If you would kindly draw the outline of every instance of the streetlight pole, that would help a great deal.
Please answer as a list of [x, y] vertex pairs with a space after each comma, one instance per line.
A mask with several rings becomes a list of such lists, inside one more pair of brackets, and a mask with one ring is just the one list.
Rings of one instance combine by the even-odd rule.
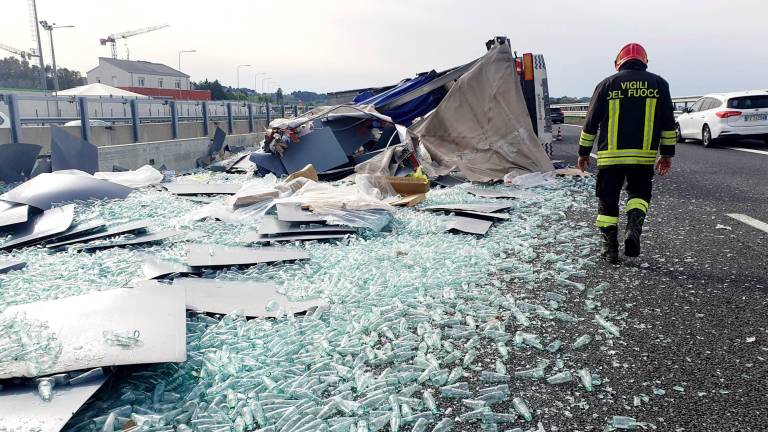
[[[182, 53], [196, 53], [197, 51], [193, 49], [194, 50], [182, 50], [178, 52], [178, 71], [181, 72], [181, 57]], [[182, 97], [182, 92], [181, 85], [179, 85], [179, 99], [183, 98]], [[191, 83], [188, 83], [188, 89], [185, 90], [191, 90]]]
[[243, 67], [249, 67], [252, 65], [248, 64], [237, 65], [237, 89], [241, 88], [240, 87], [240, 68]]
[[57, 92], [59, 91], [59, 85], [57, 72], [57, 68], [55, 56], [55, 52], [53, 38], [53, 30], [57, 28], [73, 28], [74, 26], [70, 25], [62, 26], [58, 26], [54, 23], [49, 24], [47, 21], [43, 20], [39, 23], [45, 30], [49, 32], [49, 37], [51, 53], [52, 60], [53, 76], [54, 91]]
[[258, 76], [262, 75], [266, 75], [266, 73], [256, 73], [254, 76], [254, 92], [258, 93]]
[[270, 77], [266, 77], [262, 79], [262, 83], [261, 87], [262, 93], [265, 93], [265, 83], [273, 79]]
[[181, 54], [184, 53], [195, 53], [198, 51], [194, 50], [182, 50], [178, 52], [178, 70], [181, 71]]
[[32, 15], [32, 20], [34, 24], [34, 34], [37, 44], [37, 53], [39, 64], [40, 71], [39, 71], [41, 86], [42, 90], [47, 91], [47, 86], [45, 68], [43, 55], [42, 50], [42, 42], [40, 37], [40, 33], [38, 23], [38, 17], [36, 4], [36, 0], [30, 0], [30, 6]]

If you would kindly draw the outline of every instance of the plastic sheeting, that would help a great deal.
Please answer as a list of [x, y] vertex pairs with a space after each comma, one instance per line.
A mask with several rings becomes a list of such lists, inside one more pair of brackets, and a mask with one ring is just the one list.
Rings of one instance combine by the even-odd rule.
[[454, 84], [439, 106], [428, 116], [410, 129], [418, 138], [418, 144], [427, 150], [432, 161], [423, 161], [431, 171], [430, 175], [443, 175], [457, 167], [470, 181], [485, 182], [501, 180], [506, 174], [515, 171], [521, 174], [538, 171], [542, 172], [551, 171], [553, 166], [534, 133], [521, 90], [512, 52], [507, 43], [494, 47]]
[[[422, 116], [434, 109], [440, 102], [445, 95], [445, 91], [441, 85], [441, 87], [398, 106], [381, 112], [391, 118], [395, 123], [405, 125], [410, 125], [415, 118]], [[360, 106], [371, 105], [378, 109], [401, 96], [427, 84], [439, 76], [435, 71], [421, 74], [415, 78], [404, 81], [395, 87], [365, 100], [359, 102]]]
[[163, 173], [148, 165], [145, 165], [136, 170], [117, 172], [96, 172], [94, 175], [95, 178], [107, 180], [127, 187], [138, 188], [160, 183], [163, 179]]

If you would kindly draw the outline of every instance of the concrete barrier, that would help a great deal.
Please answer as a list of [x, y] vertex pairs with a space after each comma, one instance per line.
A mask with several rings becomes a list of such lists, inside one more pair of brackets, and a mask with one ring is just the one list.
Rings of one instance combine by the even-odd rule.
[[[98, 150], [100, 171], [112, 171], [114, 164], [129, 169], [136, 169], [144, 165], [150, 165], [158, 169], [164, 165], [167, 169], [181, 171], [196, 168], [196, 160], [207, 155], [210, 144], [210, 139], [206, 137], [193, 138], [102, 146]], [[228, 135], [225, 140], [225, 145], [240, 146], [254, 146], [263, 139], [263, 134], [259, 133], [247, 134]]]
[[[115, 125], [109, 127], [91, 126], [91, 142], [98, 147], [133, 144], [132, 125]], [[141, 125], [139, 143], [172, 141], [172, 131], [169, 123], [146, 123]], [[50, 154], [50, 126], [30, 126], [21, 128], [21, 142], [42, 145], [41, 154]], [[203, 124], [200, 120], [192, 122], [179, 122], [178, 127], [179, 140], [203, 137]], [[233, 135], [249, 134], [248, 120], [235, 120]], [[226, 122], [209, 121], [210, 138], [214, 133], [217, 126], [228, 132]], [[0, 129], [0, 144], [11, 143], [10, 129]], [[265, 120], [254, 120], [254, 130], [258, 133], [264, 130]], [[80, 136], [79, 126], [66, 126], [65, 130], [75, 136]]]

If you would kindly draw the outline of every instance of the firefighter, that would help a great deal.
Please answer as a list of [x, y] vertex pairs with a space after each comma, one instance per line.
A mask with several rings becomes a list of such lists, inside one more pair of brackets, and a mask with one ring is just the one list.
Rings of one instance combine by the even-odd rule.
[[643, 224], [650, 205], [654, 167], [660, 176], [664, 176], [671, 170], [676, 140], [674, 110], [668, 84], [663, 78], [647, 71], [648, 58], [645, 49], [637, 43], [630, 43], [622, 48], [615, 59], [617, 73], [605, 79], [597, 85], [591, 100], [585, 123], [580, 136], [578, 166], [582, 172], [589, 167], [593, 145], [597, 142], [597, 160], [596, 193], [598, 201], [598, 214], [596, 222], [602, 237], [602, 257], [613, 265], [619, 261], [618, 229], [620, 193], [626, 181], [628, 200], [624, 208], [627, 218], [624, 246], [624, 256], [637, 257], [640, 253], [640, 240]]

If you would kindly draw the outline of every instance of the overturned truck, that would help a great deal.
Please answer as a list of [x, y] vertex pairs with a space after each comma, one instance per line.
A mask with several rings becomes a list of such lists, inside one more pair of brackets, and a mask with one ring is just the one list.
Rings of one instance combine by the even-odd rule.
[[430, 71], [387, 88], [363, 90], [348, 104], [317, 108], [298, 118], [273, 120], [267, 129], [261, 149], [249, 157], [261, 174], [273, 173], [279, 176], [299, 170], [308, 164], [313, 164], [323, 178], [342, 178], [354, 172], [389, 175], [406, 175], [419, 169], [430, 178], [455, 174], [474, 182], [492, 182], [501, 180], [508, 173], [520, 174], [549, 171], [553, 168], [547, 153], [551, 151], [551, 125], [549, 121], [546, 73], [543, 57], [525, 53], [522, 58], [514, 54], [506, 37], [498, 37], [487, 42], [485, 55], [466, 64], [441, 72]]

